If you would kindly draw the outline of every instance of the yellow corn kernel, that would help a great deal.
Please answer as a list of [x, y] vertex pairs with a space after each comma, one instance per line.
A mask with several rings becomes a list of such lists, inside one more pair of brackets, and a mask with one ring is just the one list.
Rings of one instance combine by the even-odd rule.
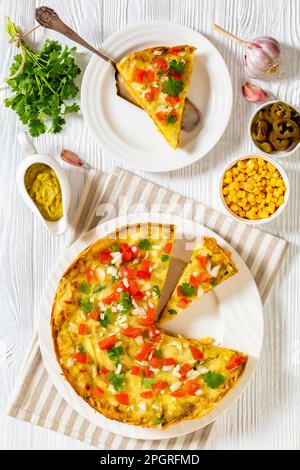
[[239, 169], [237, 167], [233, 167], [232, 169], [232, 173], [235, 175], [238, 175], [239, 173]]
[[276, 205], [274, 203], [270, 203], [267, 207], [267, 210], [268, 208], [270, 214], [273, 214], [274, 213], [276, 209]]
[[277, 203], [279, 206], [283, 204], [284, 202], [284, 196], [280, 196], [278, 199]]
[[260, 191], [258, 187], [254, 187], [253, 192], [253, 194], [258, 195]]
[[259, 157], [257, 160], [258, 165], [259, 167], [263, 167], [265, 165], [265, 161], [264, 159]]
[[223, 195], [228, 195], [229, 193], [229, 186], [225, 186], [224, 188], [223, 186]]
[[265, 176], [266, 178], [266, 179], [270, 180], [272, 177], [273, 176], [271, 172], [267, 172]]
[[277, 180], [275, 178], [271, 178], [270, 181], [270, 186], [275, 187], [277, 183]]
[[242, 173], [240, 173], [237, 178], [239, 180], [237, 181], [243, 182], [247, 179], [246, 178], [244, 174]]
[[235, 212], [238, 212], [239, 210], [239, 208], [237, 204], [232, 204], [230, 207], [231, 210]]
[[276, 171], [276, 168], [269, 162], [268, 161], [266, 165], [269, 171], [272, 172]]
[[237, 191], [239, 191], [240, 188], [239, 183], [240, 182], [236, 181], [234, 183], [234, 189]]
[[229, 184], [232, 182], [232, 177], [231, 176], [229, 177], [225, 177], [224, 179], [224, 183]]

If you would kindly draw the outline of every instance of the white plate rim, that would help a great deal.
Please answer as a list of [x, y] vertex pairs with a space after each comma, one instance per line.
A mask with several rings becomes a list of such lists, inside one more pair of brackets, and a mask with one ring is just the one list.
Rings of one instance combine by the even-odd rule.
[[[151, 21], [129, 26], [119, 31], [114, 33], [103, 42], [100, 49], [109, 53], [115, 43], [122, 41], [122, 37], [135, 32], [141, 30], [141, 35], [145, 27], [154, 28], [160, 27], [164, 31], [168, 28], [175, 29], [170, 33], [176, 35], [176, 28], [180, 28], [188, 34], [197, 36], [199, 41], [204, 42], [213, 52], [219, 63], [222, 68], [222, 75], [224, 82], [224, 89], [226, 89], [226, 112], [222, 127], [215, 134], [215, 138], [210, 144], [206, 146], [205, 151], [198, 151], [193, 155], [184, 155], [185, 159], [179, 160], [173, 159], [172, 163], [168, 166], [154, 168], [148, 162], [147, 158], [143, 159], [141, 154], [137, 155], [134, 163], [135, 167], [145, 171], [154, 172], [163, 172], [174, 171], [189, 166], [205, 156], [220, 140], [226, 129], [231, 115], [233, 103], [233, 94], [232, 83], [228, 68], [221, 54], [209, 39], [194, 29], [179, 23], [164, 21]], [[97, 57], [93, 56], [90, 60], [84, 73], [81, 89], [81, 104], [83, 116], [88, 128], [93, 136], [100, 146], [112, 156], [117, 158], [125, 164], [132, 166], [134, 162], [128, 161], [128, 152], [134, 153], [135, 149], [124, 144], [124, 149], [120, 143], [122, 140], [115, 144], [112, 139], [110, 141], [104, 128], [100, 127], [101, 121], [97, 121], [93, 110], [94, 98], [90, 97], [91, 83], [99, 77], [93, 70], [97, 66], [104, 70], [110, 66], [106, 62], [101, 63]], [[166, 40], [171, 46], [172, 40]], [[179, 149], [175, 152], [179, 153], [182, 149]], [[106, 131], [108, 130], [108, 126], [106, 126]]]
[[[40, 348], [44, 364], [51, 380], [59, 393], [74, 410], [80, 415], [95, 425], [109, 432], [134, 439], [153, 440], [176, 438], [196, 431], [211, 423], [233, 405], [248, 385], [253, 375], [261, 353], [264, 329], [263, 318], [263, 310], [260, 296], [257, 287], [250, 271], [238, 253], [219, 235], [201, 224], [186, 218], [165, 214], [155, 214], [145, 213], [138, 215], [129, 215], [121, 216], [103, 223], [84, 234], [69, 247], [65, 251], [57, 262], [50, 275], [41, 300], [38, 319], [38, 334]], [[234, 261], [238, 263], [239, 269], [243, 268], [248, 274], [252, 289], [251, 298], [256, 297], [255, 301], [259, 312], [259, 341], [255, 358], [250, 357], [243, 375], [235, 387], [217, 405], [214, 410], [198, 420], [191, 420], [171, 426], [164, 430], [156, 428], [146, 428], [126, 424], [111, 420], [96, 412], [80, 397], [63, 377], [54, 352], [51, 333], [50, 322], [52, 302], [49, 306], [49, 298], [53, 300], [58, 284], [53, 278], [59, 279], [75, 257], [74, 250], [79, 255], [85, 248], [98, 239], [110, 233], [117, 227], [121, 227], [127, 224], [154, 222], [172, 224], [183, 229], [190, 226], [197, 227], [201, 232], [214, 237], [223, 247], [231, 250]]]

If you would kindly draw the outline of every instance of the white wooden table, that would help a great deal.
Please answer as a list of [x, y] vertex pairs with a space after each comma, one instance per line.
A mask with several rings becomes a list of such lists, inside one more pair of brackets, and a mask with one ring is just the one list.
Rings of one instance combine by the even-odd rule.
[[[0, 62], [3, 79], [16, 49], [8, 44], [7, 36], [3, 30], [3, 17], [8, 14], [26, 32], [34, 26], [34, 8], [45, 3], [54, 9], [88, 41], [97, 46], [111, 34], [131, 24], [158, 19], [185, 24], [205, 34], [221, 52], [229, 68], [233, 83], [234, 99], [232, 118], [220, 143], [203, 159], [189, 168], [166, 174], [143, 174], [148, 178], [176, 191], [221, 209], [218, 199], [218, 181], [223, 167], [232, 157], [249, 153], [253, 149], [247, 137], [247, 122], [253, 107], [244, 101], [239, 90], [244, 80], [241, 68], [241, 49], [212, 32], [211, 25], [215, 22], [245, 39], [272, 34], [282, 43], [285, 75], [279, 79], [262, 85], [275, 96], [300, 106], [300, 62], [299, 58], [300, 40], [300, 0], [30, 0], [0, 0]], [[87, 445], [47, 430], [8, 418], [4, 412], [15, 385], [34, 327], [34, 315], [47, 277], [65, 242], [65, 237], [56, 238], [50, 235], [26, 207], [18, 195], [15, 180], [16, 169], [22, 157], [16, 138], [22, 127], [15, 114], [1, 105], [0, 112], [1, 152], [0, 189], [1, 193], [0, 292], [1, 307], [0, 312], [0, 447], [4, 449], [88, 449]], [[299, 153], [282, 162], [290, 178], [291, 192], [289, 205], [281, 217], [263, 228], [286, 239], [291, 243], [281, 273], [277, 277], [265, 310], [265, 339], [261, 360], [254, 378], [243, 396], [227, 414], [218, 420], [212, 438], [212, 447], [226, 449], [295, 449], [300, 447], [300, 298], [299, 294], [300, 276], [299, 232], [300, 220], [300, 166]], [[45, 135], [35, 140], [40, 153], [57, 154], [61, 148], [71, 148], [96, 168], [107, 171], [117, 164], [113, 156], [104, 152], [97, 146], [80, 116], [69, 118], [63, 134], [57, 135]], [[84, 183], [84, 173], [76, 169], [70, 169], [70, 176], [74, 190], [73, 214]], [[32, 44], [42, 43], [47, 36], [59, 38], [54, 34], [39, 29], [31, 36]], [[84, 68], [90, 56], [80, 49], [79, 63]], [[1, 103], [8, 93], [1, 90]]]

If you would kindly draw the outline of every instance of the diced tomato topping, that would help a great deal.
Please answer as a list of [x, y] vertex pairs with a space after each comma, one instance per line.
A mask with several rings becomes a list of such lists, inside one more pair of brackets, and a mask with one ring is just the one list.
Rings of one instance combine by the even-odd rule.
[[166, 117], [166, 113], [162, 111], [160, 111], [156, 113], [156, 118], [160, 121], [162, 122], [165, 121]]
[[131, 338], [135, 338], [143, 333], [144, 330], [141, 328], [129, 327], [121, 330], [122, 334], [123, 334], [127, 337]]
[[76, 353], [74, 356], [74, 360], [79, 363], [82, 363], [83, 364], [87, 362], [87, 357], [86, 353]]
[[149, 92], [145, 93], [144, 98], [145, 96], [145, 100], [150, 102], [154, 100], [156, 97], [157, 88], [156, 88], [152, 86], [151, 86], [149, 90]]
[[139, 288], [137, 284], [134, 280], [130, 279], [128, 279], [129, 289], [129, 291], [131, 295], [135, 295], [139, 292]]
[[104, 366], [101, 370], [101, 374], [102, 374], [106, 375], [109, 371], [110, 370], [105, 367]]
[[206, 265], [206, 256], [197, 255], [196, 258], [198, 261], [201, 267], [204, 268]]
[[85, 335], [87, 331], [87, 325], [85, 324], [79, 324], [78, 329], [78, 334], [81, 335]]
[[150, 353], [154, 348], [153, 344], [149, 342], [145, 342], [141, 350], [137, 355], [135, 358], [135, 360], [139, 361], [143, 361], [143, 360], [147, 359]]
[[92, 269], [88, 269], [86, 272], [86, 279], [89, 284], [92, 280], [95, 274], [95, 271]]
[[236, 354], [230, 359], [226, 367], [227, 370], [233, 370], [239, 365], [247, 363], [248, 357], [246, 356]]
[[141, 397], [146, 399], [151, 398], [153, 398], [154, 395], [152, 390], [147, 390], [145, 391], [140, 393]]
[[146, 311], [148, 315], [149, 318], [155, 319], [156, 314], [156, 310], [152, 304], [150, 306], [149, 302], [146, 307]]
[[144, 271], [149, 271], [149, 270], [151, 266], [151, 261], [149, 260], [144, 260], [140, 263], [139, 268], [139, 270]]
[[179, 371], [179, 372], [181, 375], [183, 379], [189, 371], [190, 371], [192, 367], [189, 364], [185, 363], [181, 366], [181, 367]]
[[144, 372], [144, 376], [147, 378], [150, 378], [153, 374], [153, 372], [148, 368], [150, 367], [146, 367], [143, 372]]
[[133, 78], [132, 76], [133, 81], [140, 83], [144, 82], [145, 70], [137, 68], [136, 68], [133, 73]]
[[98, 319], [99, 321], [99, 312], [97, 310], [93, 310], [90, 314], [90, 315], [92, 319], [97, 321]]
[[123, 280], [115, 284], [113, 288], [116, 293], [120, 294], [120, 290], [121, 288], [122, 292], [127, 291], [127, 289], [123, 282]]
[[172, 358], [165, 358], [164, 361], [164, 365], [167, 366], [171, 366], [176, 365], [176, 360]]
[[114, 293], [102, 299], [102, 302], [105, 304], [110, 304], [115, 301], [118, 300], [119, 296], [119, 293], [117, 292]]
[[153, 66], [159, 71], [166, 70], [168, 67], [167, 63], [164, 58], [159, 57], [155, 57], [152, 62]]
[[104, 394], [104, 390], [97, 386], [95, 386], [92, 391], [92, 395], [94, 399], [98, 399], [99, 398]]
[[131, 248], [130, 247], [127, 249], [122, 251], [122, 262], [129, 262], [132, 258], [133, 256]]
[[134, 278], [136, 276], [136, 272], [135, 269], [129, 268], [125, 266], [121, 266], [119, 273], [120, 277], [130, 279]]
[[159, 382], [155, 382], [152, 386], [153, 393], [156, 395], [157, 394], [162, 390], [166, 389], [168, 386], [167, 382], [163, 381], [157, 381]]
[[209, 276], [206, 272], [202, 272], [198, 274], [200, 275], [198, 276], [200, 283], [207, 283], [209, 280]]
[[176, 56], [177, 56], [180, 51], [180, 48], [172, 47], [174, 48], [170, 48], [168, 52], [169, 52], [169, 54]]
[[162, 367], [163, 365], [163, 361], [164, 363], [163, 359], [158, 359], [160, 358], [153, 357], [149, 362], [149, 364], [152, 368], [157, 369]]
[[203, 358], [203, 354], [201, 350], [196, 347], [192, 345], [189, 346], [189, 347], [194, 359], [197, 360], [202, 360]]
[[133, 375], [140, 376], [141, 374], [141, 368], [138, 366], [132, 366], [131, 369], [131, 374]]
[[107, 350], [113, 347], [117, 341], [117, 339], [116, 335], [112, 335], [105, 338], [98, 343], [100, 349], [103, 350]]
[[122, 252], [127, 250], [130, 249], [130, 245], [128, 243], [122, 242], [118, 245], [120, 246], [120, 251]]
[[168, 243], [164, 246], [163, 251], [164, 253], [169, 254], [171, 253], [173, 247], [173, 243], [171, 242], [169, 243]]
[[155, 73], [151, 70], [149, 69], [145, 71], [144, 80], [146, 82], [153, 82], [153, 81], [155, 77]]
[[177, 302], [178, 307], [182, 308], [186, 308], [188, 306], [189, 302], [186, 298], [182, 297], [178, 302], [178, 304]]
[[100, 261], [101, 263], [106, 265], [107, 264], [111, 261], [111, 253], [109, 249], [105, 250], [100, 253]]
[[198, 286], [200, 281], [199, 280], [198, 276], [196, 276], [192, 274], [190, 277], [189, 283], [191, 287], [196, 287]]
[[155, 342], [159, 342], [161, 339], [161, 337], [160, 330], [159, 330], [155, 327], [151, 327], [153, 328], [149, 328], [148, 332], [148, 336], [151, 340]]
[[183, 297], [183, 294], [182, 294], [180, 286], [178, 284], [177, 289], [177, 293], [178, 297]]
[[175, 106], [176, 104], [180, 102], [180, 100], [179, 96], [176, 97], [168, 96], [167, 95], [166, 100], [171, 106]]
[[182, 74], [180, 73], [173, 73], [173, 77], [176, 79], [181, 80], [182, 78]]
[[179, 389], [170, 393], [170, 395], [177, 398], [177, 397], [179, 398], [180, 397], [184, 397], [186, 394], [185, 390], [183, 389], [185, 388], [180, 388], [182, 389]]
[[127, 406], [128, 404], [129, 406], [129, 397], [127, 393], [125, 392], [119, 392], [114, 395], [119, 404]]
[[149, 317], [144, 317], [146, 318], [141, 318], [138, 322], [139, 325], [147, 327], [152, 326], [154, 322], [154, 319], [153, 319]]
[[187, 394], [192, 395], [194, 395], [196, 391], [200, 388], [199, 383], [194, 380], [187, 380], [185, 384], [185, 389]]
[[139, 256], [139, 250], [138, 246], [134, 245], [133, 246], [132, 244], [131, 249], [133, 256], [133, 258], [137, 259]]
[[136, 292], [135, 294], [131, 294], [132, 298], [135, 300], [136, 300], [140, 301], [144, 299], [144, 294], [140, 291]]
[[138, 270], [137, 273], [137, 277], [140, 279], [146, 280], [150, 280], [151, 278], [151, 272], [144, 271]]

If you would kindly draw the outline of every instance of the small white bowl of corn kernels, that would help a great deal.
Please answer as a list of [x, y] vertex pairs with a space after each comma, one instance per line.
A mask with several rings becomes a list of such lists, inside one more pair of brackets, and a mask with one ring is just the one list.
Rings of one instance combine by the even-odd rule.
[[266, 156], [256, 155], [246, 155], [231, 162], [226, 169], [221, 179], [220, 190], [220, 194], [222, 203], [227, 212], [234, 218], [249, 224], [260, 224], [268, 222], [278, 217], [285, 207], [287, 203], [289, 195], [289, 183], [287, 175], [281, 166], [272, 159]]

